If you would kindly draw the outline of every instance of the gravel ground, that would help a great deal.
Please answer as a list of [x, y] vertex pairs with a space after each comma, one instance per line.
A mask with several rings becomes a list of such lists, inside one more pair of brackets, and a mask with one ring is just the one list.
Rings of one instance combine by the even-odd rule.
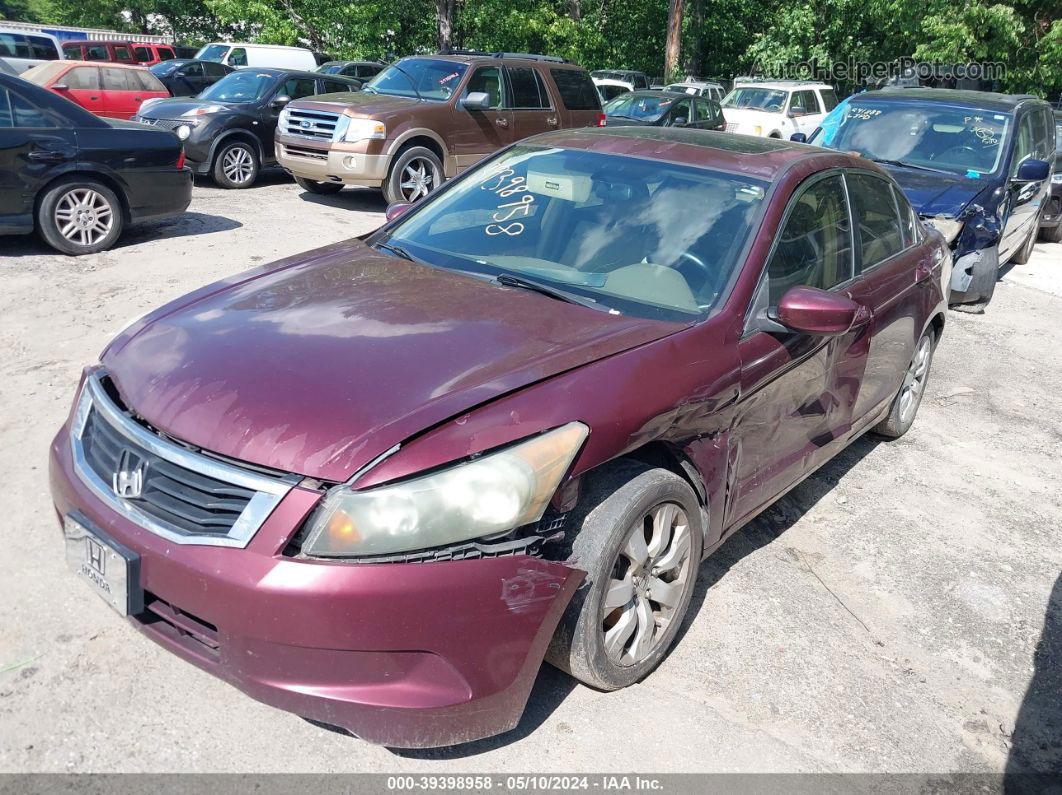
[[[522, 725], [506, 736], [452, 749], [397, 753], [331, 732], [260, 704], [151, 644], [67, 573], [46, 483], [46, 448], [67, 412], [79, 373], [127, 318], [204, 283], [250, 266], [358, 234], [379, 225], [384, 206], [378, 192], [349, 190], [335, 197], [311, 197], [279, 175], [244, 193], [197, 185], [189, 213], [180, 219], [136, 229], [110, 252], [74, 260], [56, 255], [32, 238], [0, 238], [0, 469], [8, 485], [0, 534], [4, 575], [0, 583], [0, 771], [433, 771], [1001, 771], [1014, 756], [1062, 766], [1059, 696], [1062, 662], [1062, 493], [1059, 489], [1062, 446], [1062, 246], [1039, 244], [1032, 262], [1007, 272], [985, 316], [951, 313], [919, 419], [911, 433], [893, 444], [863, 439], [731, 540], [704, 567], [684, 636], [660, 669], [644, 683], [613, 694], [595, 692], [544, 666]], [[1053, 738], [1043, 728], [1056, 719]]]

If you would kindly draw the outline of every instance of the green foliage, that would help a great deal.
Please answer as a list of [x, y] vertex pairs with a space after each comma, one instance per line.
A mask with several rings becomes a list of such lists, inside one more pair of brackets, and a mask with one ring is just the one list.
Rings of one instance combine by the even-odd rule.
[[[892, 62], [906, 57], [947, 64], [992, 60], [1007, 65], [1003, 88], [1057, 96], [1062, 90], [1062, 8], [1057, 0], [921, 0], [815, 0], [796, 4], [779, 0], [686, 0], [681, 63], [690, 64], [704, 76], [728, 77], [760, 66], [809, 62]], [[338, 57], [387, 59], [435, 49], [437, 0], [0, 0], [0, 17], [107, 28], [131, 32], [168, 33], [185, 42], [229, 38], [310, 46]], [[669, 0], [455, 0], [452, 38], [456, 46], [494, 50], [545, 52], [560, 55], [592, 68], [625, 67], [662, 75]]]

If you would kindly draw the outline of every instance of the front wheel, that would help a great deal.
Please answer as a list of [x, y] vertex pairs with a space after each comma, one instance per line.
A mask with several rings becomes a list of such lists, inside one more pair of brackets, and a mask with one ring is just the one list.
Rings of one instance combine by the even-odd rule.
[[65, 254], [78, 255], [94, 253], [111, 247], [120, 235], [124, 224], [122, 207], [116, 194], [106, 186], [94, 180], [84, 179], [59, 183], [48, 190], [40, 201], [37, 213], [37, 224], [40, 234], [49, 245]]
[[424, 197], [432, 190], [441, 185], [444, 180], [444, 173], [442, 163], [434, 152], [424, 147], [414, 146], [400, 152], [392, 164], [389, 174], [383, 185], [384, 197], [388, 204], [399, 203], [412, 203]]
[[586, 476], [582, 499], [572, 515], [574, 533], [569, 564], [588, 572], [585, 581], [573, 598], [561, 620], [545, 659], [588, 685], [603, 690], [614, 690], [633, 684], [648, 675], [662, 661], [676, 637], [692, 596], [702, 550], [704, 530], [700, 503], [689, 483], [671, 471], [628, 460]]
[[1010, 262], [1019, 265], [1027, 264], [1031, 258], [1039, 230], [1039, 214], [1033, 221], [1033, 226], [1026, 240], [1019, 250], [1012, 256]]
[[312, 180], [300, 177], [295, 177], [296, 183], [304, 190], [311, 193], [323, 195], [332, 195], [340, 192], [344, 187], [342, 183], [335, 183]]
[[1053, 227], [1042, 228], [1039, 233], [1041, 237], [1045, 242], [1056, 243], [1062, 242], [1062, 220]]
[[883, 421], [873, 428], [873, 433], [892, 439], [898, 438], [906, 433], [912, 425], [927, 387], [935, 344], [935, 336], [931, 330], [923, 334], [918, 342], [913, 359], [905, 373], [903, 382], [890, 407], [889, 413]]
[[259, 170], [259, 162], [254, 146], [247, 142], [241, 140], [222, 145], [215, 158], [213, 169], [213, 176], [216, 183], [221, 187], [231, 189], [240, 189], [247, 188], [254, 184]]

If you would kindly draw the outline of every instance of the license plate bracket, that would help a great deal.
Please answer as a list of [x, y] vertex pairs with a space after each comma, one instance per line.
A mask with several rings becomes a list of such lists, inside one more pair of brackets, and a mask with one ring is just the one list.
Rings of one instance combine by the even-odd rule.
[[144, 593], [140, 581], [140, 556], [136, 553], [118, 542], [77, 514], [64, 516], [63, 525], [66, 559], [68, 564], [76, 576], [88, 583], [91, 589], [120, 614], [126, 616], [140, 614], [144, 608]]

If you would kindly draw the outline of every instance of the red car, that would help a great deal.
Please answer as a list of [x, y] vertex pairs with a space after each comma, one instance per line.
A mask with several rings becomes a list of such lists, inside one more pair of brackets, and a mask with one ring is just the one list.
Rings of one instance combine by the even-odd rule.
[[101, 117], [123, 119], [127, 120], [136, 115], [145, 100], [153, 98], [169, 98], [170, 94], [164, 85], [145, 67], [112, 63], [102, 64], [80, 61], [52, 61], [34, 67], [21, 74], [22, 78], [49, 89]]
[[940, 234], [923, 227], [891, 177], [864, 158], [785, 142], [688, 129], [607, 128], [552, 132], [510, 146], [411, 206], [392, 206], [388, 225], [371, 234], [237, 274], [159, 308], [123, 330], [82, 378], [70, 417], [51, 446], [51, 490], [73, 571], [148, 637], [259, 700], [393, 747], [447, 745], [503, 732], [517, 725], [543, 657], [591, 686], [608, 691], [638, 682], [660, 663], [683, 623], [700, 562], [731, 534], [866, 431], [897, 438], [913, 424], [945, 320], [948, 248]]
[[133, 65], [137, 64], [150, 66], [175, 57], [175, 51], [170, 45], [129, 41], [112, 41], [81, 40], [66, 42], [62, 46], [64, 59], [122, 63]]

